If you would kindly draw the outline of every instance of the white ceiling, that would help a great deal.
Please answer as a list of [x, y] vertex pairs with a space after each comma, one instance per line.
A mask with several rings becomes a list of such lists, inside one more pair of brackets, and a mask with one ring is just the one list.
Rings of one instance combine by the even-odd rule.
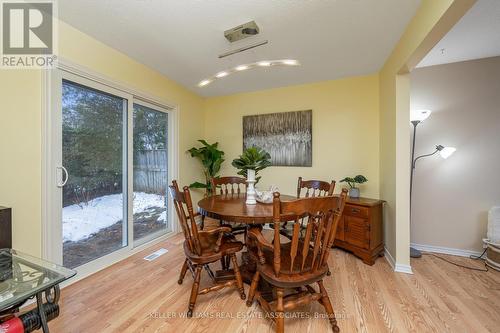
[[[59, 15], [64, 21], [110, 46], [155, 69], [200, 95], [211, 96], [230, 94], [373, 73], [379, 70], [397, 42], [422, 0], [212, 0], [59, 0]], [[262, 68], [236, 73], [201, 88], [197, 87], [198, 82], [220, 71], [240, 64], [272, 59], [298, 59], [302, 65], [297, 67], [282, 67]], [[231, 44], [223, 36], [223, 31], [254, 19], [262, 30], [260, 34]], [[258, 41], [268, 39], [270, 44], [219, 60], [218, 54]]]
[[491, 57], [500, 55], [500, 0], [478, 0], [476, 3], [466, 14], [425, 57], [417, 67], [423, 67], [435, 65], [477, 59]]

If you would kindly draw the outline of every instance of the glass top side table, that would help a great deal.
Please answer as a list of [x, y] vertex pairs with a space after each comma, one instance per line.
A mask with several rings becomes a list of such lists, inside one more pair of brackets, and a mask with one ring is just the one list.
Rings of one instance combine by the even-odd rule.
[[[48, 332], [46, 311], [58, 315], [58, 302], [60, 294], [59, 285], [62, 282], [74, 276], [76, 272], [47, 261], [34, 257], [12, 249], [0, 249], [0, 318], [13, 314], [19, 311], [19, 307], [23, 305], [28, 299], [36, 297], [37, 303], [37, 307], [36, 311], [40, 317], [40, 325], [44, 332]], [[44, 303], [43, 296], [45, 294], [46, 303]]]

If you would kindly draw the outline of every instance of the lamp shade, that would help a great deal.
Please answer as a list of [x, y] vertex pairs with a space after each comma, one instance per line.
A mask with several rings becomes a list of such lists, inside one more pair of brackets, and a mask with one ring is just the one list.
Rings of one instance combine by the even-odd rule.
[[422, 122], [430, 116], [432, 112], [431, 110], [412, 110], [410, 114], [410, 121], [415, 121]]
[[446, 159], [452, 155], [456, 150], [456, 148], [452, 147], [443, 147], [439, 152], [442, 158], [445, 159]]

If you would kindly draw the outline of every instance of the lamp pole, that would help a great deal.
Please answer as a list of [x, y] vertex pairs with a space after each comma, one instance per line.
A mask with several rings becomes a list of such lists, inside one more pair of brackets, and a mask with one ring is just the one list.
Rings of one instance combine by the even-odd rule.
[[410, 185], [410, 209], [411, 207], [411, 200], [412, 190], [413, 174], [415, 166], [414, 163], [415, 148], [416, 138], [416, 132], [418, 124], [422, 121], [415, 120], [410, 122], [413, 124], [413, 135], [411, 155], [411, 166]]
[[[411, 215], [412, 203], [412, 192], [413, 176], [415, 167], [415, 163], [416, 161], [414, 157], [415, 153], [416, 133], [417, 128], [418, 124], [422, 121], [416, 120], [410, 121], [413, 125], [413, 138], [412, 143], [411, 164], [410, 186], [410, 228], [411, 230], [411, 225], [412, 219]], [[420, 251], [410, 246], [410, 257], [413, 258], [420, 258], [422, 255]]]
[[[416, 165], [418, 159], [426, 157], [431, 156], [444, 149], [445, 147], [441, 145], [437, 145], [434, 152], [427, 154], [421, 155], [416, 158], [414, 157], [415, 153], [416, 132], [417, 126], [422, 122], [419, 120], [414, 120], [410, 122], [414, 125], [413, 134], [412, 147], [411, 160], [411, 164], [410, 187], [410, 229], [412, 220], [411, 216], [412, 202], [412, 196], [413, 178], [414, 172]], [[410, 258], [420, 258], [422, 255], [420, 251], [410, 246]]]

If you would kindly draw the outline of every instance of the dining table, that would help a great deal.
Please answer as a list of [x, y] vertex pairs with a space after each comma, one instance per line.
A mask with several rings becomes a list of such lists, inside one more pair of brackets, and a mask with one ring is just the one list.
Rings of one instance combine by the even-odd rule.
[[[261, 226], [267, 223], [273, 222], [273, 207], [272, 203], [264, 203], [258, 202], [255, 204], [246, 204], [246, 193], [235, 193], [233, 194], [224, 194], [205, 197], [198, 202], [198, 212], [204, 216], [231, 223], [237, 223], [248, 224], [249, 227], [254, 226]], [[295, 200], [297, 196], [284, 195], [280, 195], [281, 201], [288, 201]]]
[[[246, 224], [248, 228], [257, 228], [262, 229], [266, 223], [273, 223], [273, 204], [257, 202], [256, 204], [246, 204], [246, 193], [230, 193], [205, 197], [198, 202], [198, 211], [201, 215], [221, 221], [229, 224], [233, 223]], [[250, 284], [256, 269], [256, 258], [252, 256], [249, 250], [252, 246], [246, 238], [245, 240], [247, 251], [242, 252], [241, 260], [242, 262], [239, 268], [245, 283]], [[288, 201], [295, 200], [297, 196], [284, 195], [280, 195], [281, 201]], [[266, 286], [262, 286], [262, 289], [267, 289]]]

